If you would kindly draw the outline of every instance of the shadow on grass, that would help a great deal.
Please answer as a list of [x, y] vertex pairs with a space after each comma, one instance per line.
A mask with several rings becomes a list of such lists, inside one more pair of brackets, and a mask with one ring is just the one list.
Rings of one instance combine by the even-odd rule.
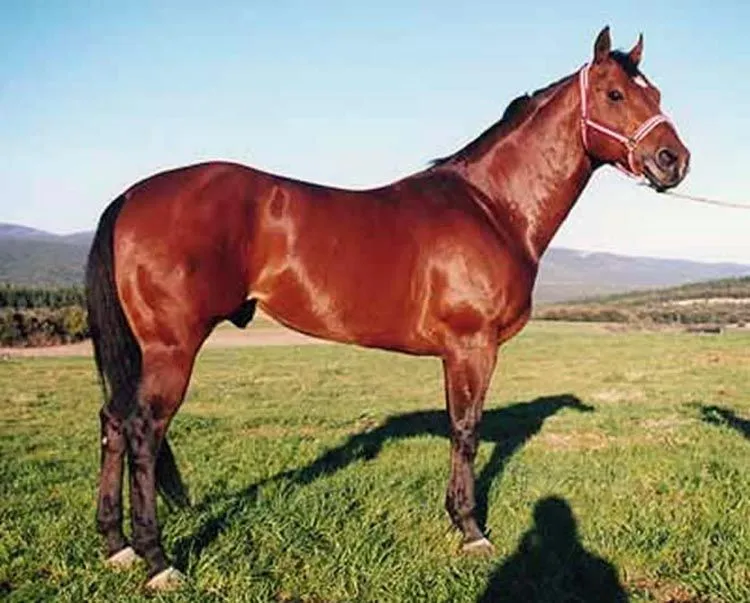
[[534, 508], [534, 526], [522, 536], [516, 551], [501, 564], [492, 574], [485, 592], [478, 599], [479, 603], [522, 602], [526, 603], [561, 602], [597, 603], [602, 602], [618, 603], [628, 601], [627, 594], [618, 579], [615, 567], [603, 559], [587, 551], [579, 541], [576, 521], [568, 502], [555, 496], [541, 499]]
[[[323, 477], [331, 475], [357, 461], [375, 459], [387, 441], [427, 435], [449, 438], [448, 414], [444, 411], [430, 410], [407, 413], [391, 417], [382, 425], [369, 431], [351, 436], [346, 442], [330, 450], [311, 463], [301, 468], [283, 472], [230, 495], [205, 499], [195, 510], [210, 513], [212, 517], [205, 521], [193, 535], [178, 540], [172, 549], [177, 567], [185, 567], [189, 557], [197, 557], [223, 532], [234, 517], [252, 500], [256, 498], [259, 488], [275, 482], [288, 482], [294, 485], [303, 486]], [[513, 454], [531, 437], [539, 432], [545, 420], [563, 408], [570, 408], [585, 412], [593, 412], [593, 407], [584, 404], [575, 395], [566, 394], [538, 398], [532, 401], [516, 403], [506, 407], [486, 410], [483, 415], [480, 432], [481, 441], [496, 443], [490, 458], [476, 478], [477, 519], [482, 527], [486, 522], [488, 493], [493, 482]], [[450, 452], [446, 449], [446, 461]]]
[[750, 440], [750, 420], [739, 418], [733, 410], [713, 405], [711, 406], [701, 406], [700, 408], [703, 421], [716, 425], [728, 425]]

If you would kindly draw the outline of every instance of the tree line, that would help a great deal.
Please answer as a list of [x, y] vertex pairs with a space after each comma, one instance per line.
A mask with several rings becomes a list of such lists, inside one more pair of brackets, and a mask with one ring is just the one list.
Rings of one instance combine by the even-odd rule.
[[0, 309], [13, 309], [17, 310], [46, 308], [51, 309], [56, 309], [77, 306], [81, 308], [85, 307], [85, 293], [83, 287], [79, 286], [52, 288], [43, 288], [20, 286], [9, 284], [0, 284]]

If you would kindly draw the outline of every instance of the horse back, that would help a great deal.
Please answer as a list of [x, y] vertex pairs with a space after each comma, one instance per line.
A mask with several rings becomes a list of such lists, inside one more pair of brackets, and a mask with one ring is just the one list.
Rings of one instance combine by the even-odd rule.
[[380, 188], [361, 191], [347, 191], [281, 179], [267, 180], [264, 193], [257, 198], [255, 242], [251, 251], [251, 297], [258, 298], [261, 308], [292, 328], [328, 339], [419, 354], [440, 354], [445, 345], [447, 322], [459, 320], [464, 328], [487, 328], [488, 324], [506, 322], [525, 312], [519, 307], [530, 302], [530, 288], [534, 281], [524, 252], [507, 223], [490, 218], [476, 202], [477, 191], [455, 175], [426, 173]]

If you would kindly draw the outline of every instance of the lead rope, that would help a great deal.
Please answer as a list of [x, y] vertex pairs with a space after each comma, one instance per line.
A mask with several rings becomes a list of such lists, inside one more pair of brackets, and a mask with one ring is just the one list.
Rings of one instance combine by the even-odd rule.
[[[680, 193], [669, 190], [667, 191], [663, 191], [660, 193], [677, 198], [711, 205], [739, 209], [750, 210], [750, 204], [737, 203], [724, 201], [710, 198]], [[645, 181], [638, 184], [644, 186], [650, 186]]]

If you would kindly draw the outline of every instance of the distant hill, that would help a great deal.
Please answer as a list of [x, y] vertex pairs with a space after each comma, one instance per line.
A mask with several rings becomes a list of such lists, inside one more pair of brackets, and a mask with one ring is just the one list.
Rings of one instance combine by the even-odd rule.
[[539, 302], [554, 302], [631, 291], [673, 286], [701, 281], [750, 275], [750, 266], [731, 263], [707, 263], [681, 260], [625, 256], [600, 252], [587, 252], [563, 248], [551, 248], [543, 257], [534, 298]]
[[[551, 248], [544, 256], [535, 293], [535, 301], [545, 303], [642, 289], [649, 289], [720, 278], [750, 275], [750, 266], [730, 263], [706, 263], [678, 260], [623, 256], [608, 253], [588, 252], [562, 248]], [[0, 223], [0, 281], [21, 285], [41, 285], [64, 286], [82, 283], [84, 266], [93, 232], [82, 232], [66, 235], [59, 235], [19, 225]]]
[[64, 235], [59, 235], [19, 225], [0, 223], [0, 282], [29, 286], [66, 286], [80, 284], [83, 280], [83, 270], [93, 233], [87, 232]]
[[16, 224], [0, 223], [0, 240], [4, 239], [25, 240], [48, 240], [54, 238], [55, 235], [36, 229]]

